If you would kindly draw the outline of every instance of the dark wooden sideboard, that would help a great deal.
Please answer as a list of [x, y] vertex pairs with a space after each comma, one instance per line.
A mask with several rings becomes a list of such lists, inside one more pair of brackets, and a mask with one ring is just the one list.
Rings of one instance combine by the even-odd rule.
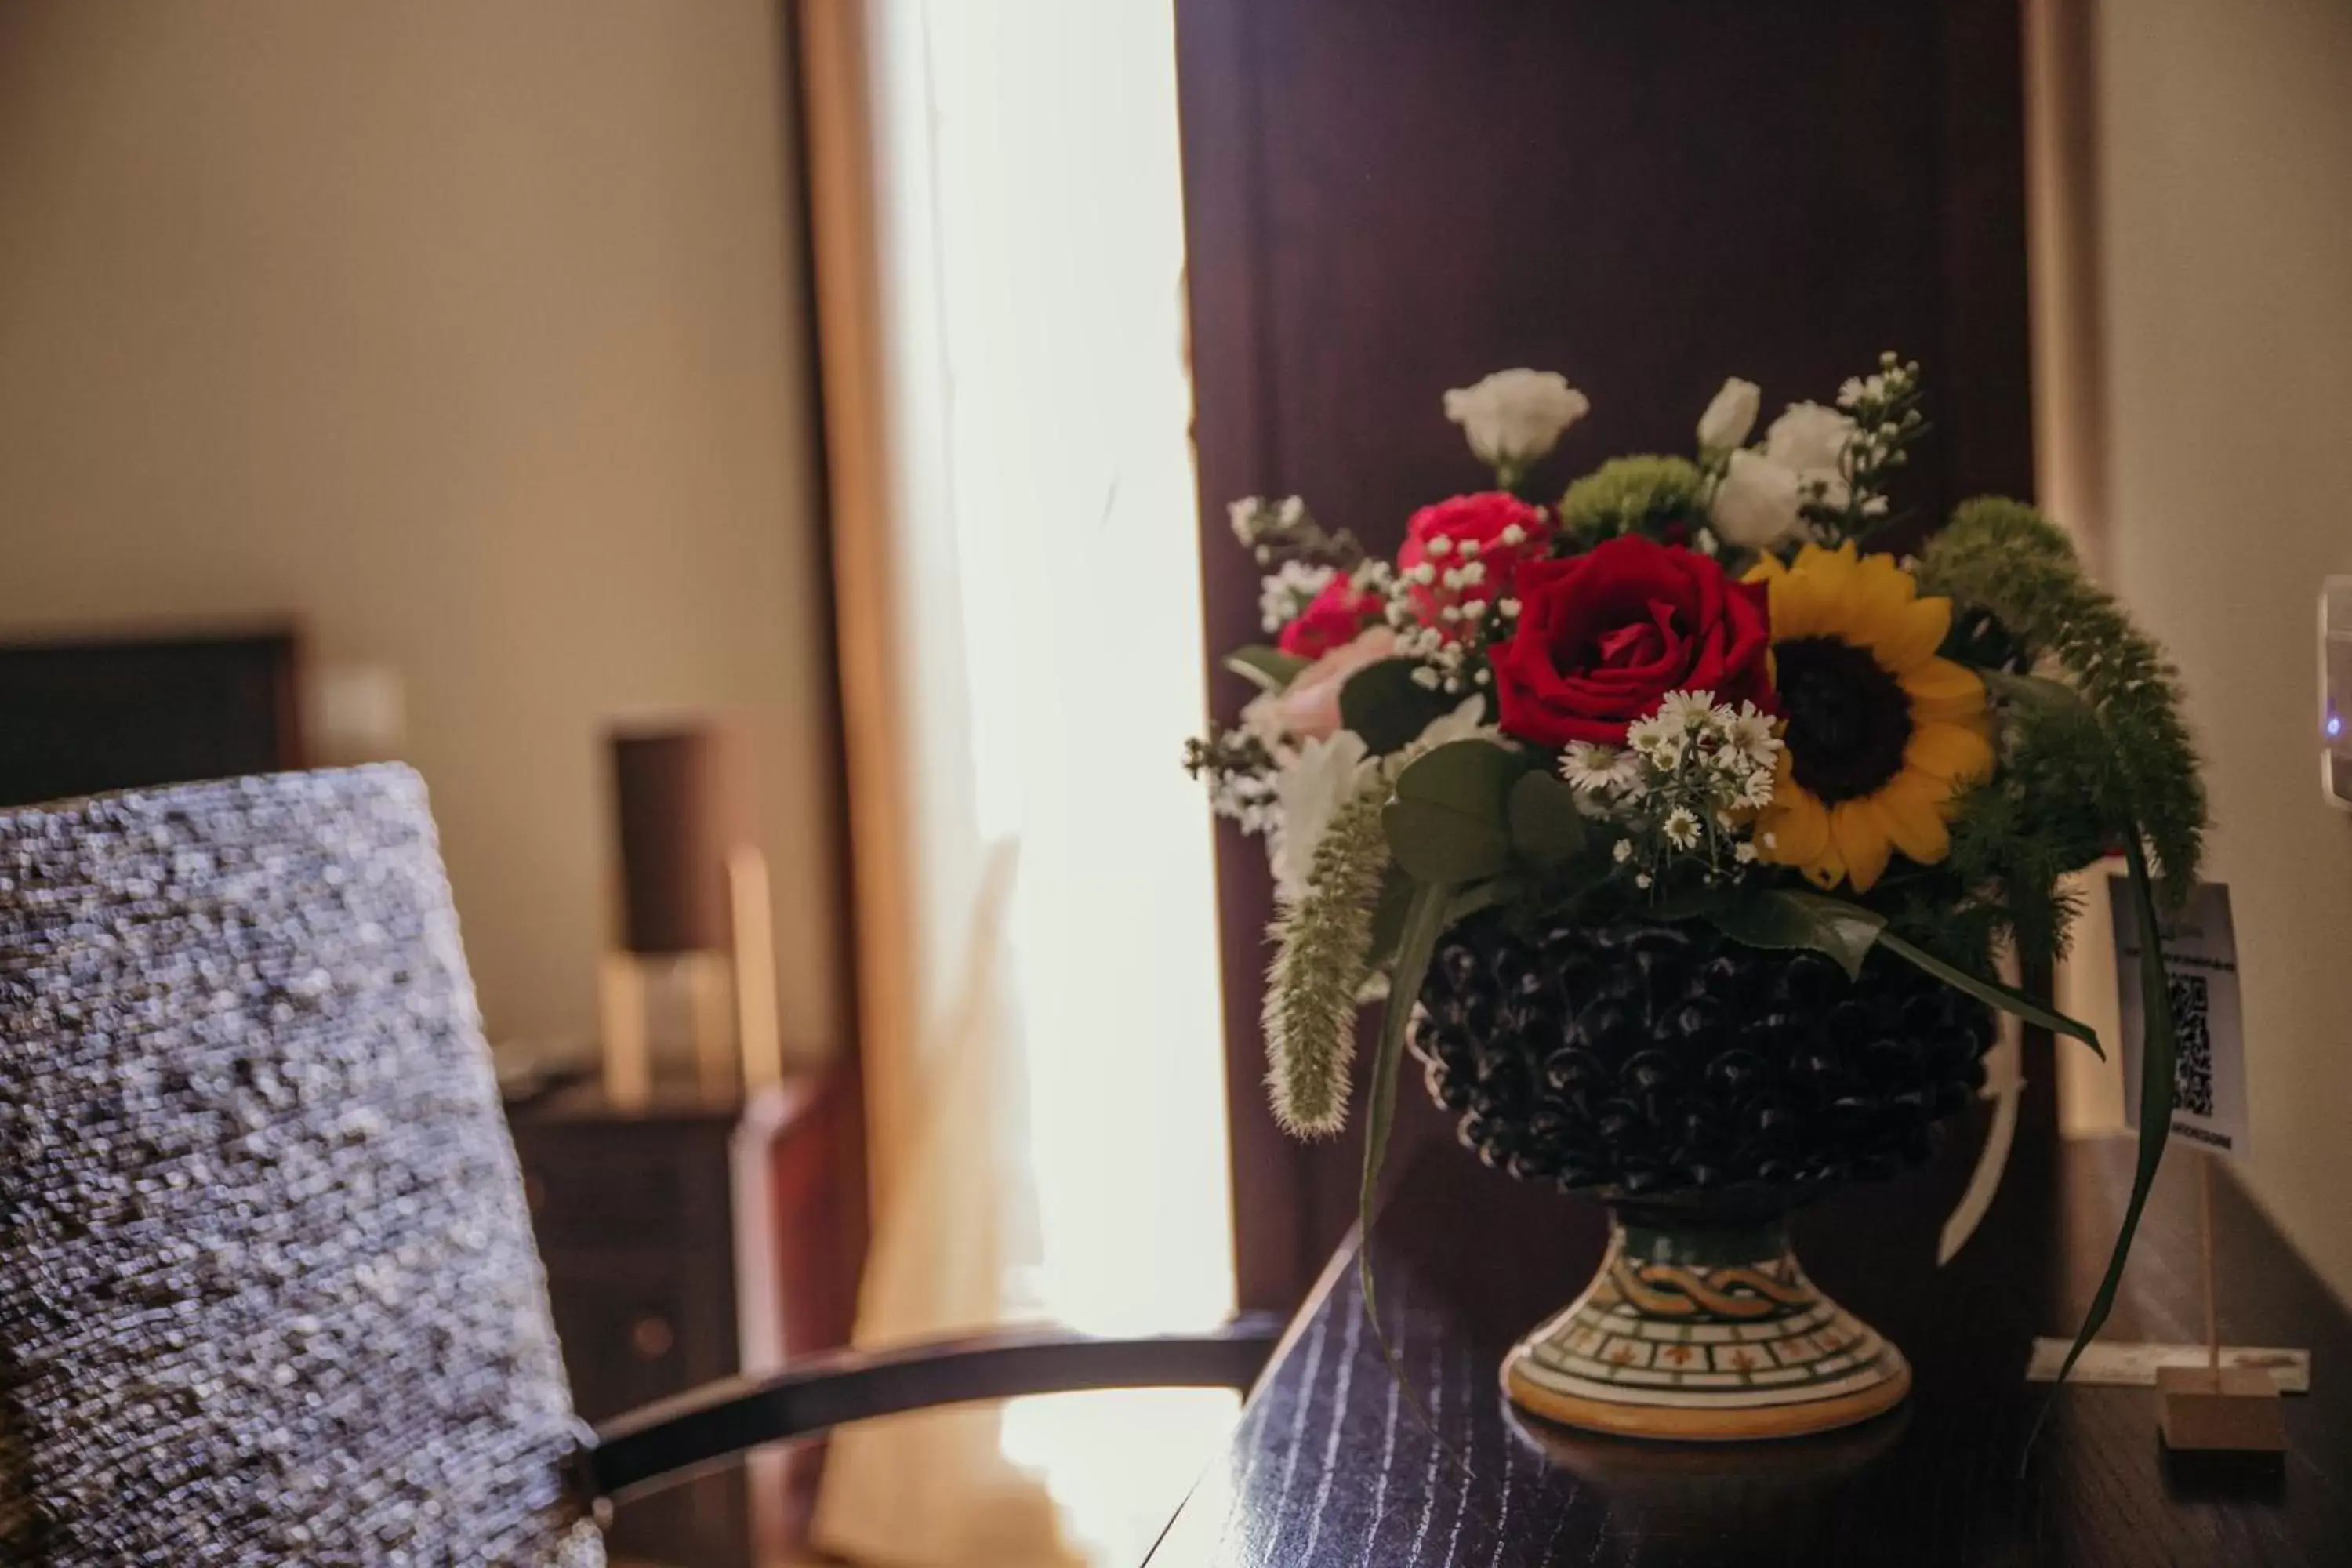
[[[576, 1408], [593, 1425], [718, 1379], [779, 1368], [790, 1355], [845, 1345], [853, 1322], [864, 1204], [844, 1120], [856, 1107], [835, 1079], [817, 1077], [739, 1100], [667, 1099], [637, 1110], [614, 1106], [592, 1087], [568, 1090], [509, 1112]], [[694, 1568], [746, 1568], [780, 1563], [800, 1535], [822, 1458], [819, 1452], [771, 1453], [619, 1506], [607, 1536], [615, 1562]]]

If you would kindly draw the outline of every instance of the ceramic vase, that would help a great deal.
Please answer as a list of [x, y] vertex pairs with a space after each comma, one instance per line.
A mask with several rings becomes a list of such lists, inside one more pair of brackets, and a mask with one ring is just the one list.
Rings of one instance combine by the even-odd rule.
[[1433, 1096], [1459, 1115], [1460, 1139], [1496, 1168], [1609, 1202], [1612, 1239], [1587, 1290], [1512, 1348], [1502, 1373], [1507, 1394], [1523, 1412], [1590, 1430], [1636, 1436], [1710, 1441], [1801, 1436], [1871, 1419], [1904, 1399], [1911, 1373], [1899, 1350], [1815, 1288], [1789, 1246], [1786, 1214], [1843, 1183], [1895, 1176], [1931, 1154], [1937, 1125], [1969, 1103], [1993, 1032], [1988, 1010], [1897, 960], [1874, 952], [1853, 978], [1818, 954], [1748, 949], [1699, 925], [1564, 926], [1531, 934], [1488, 917], [1450, 932], [1421, 996], [1412, 1037]]

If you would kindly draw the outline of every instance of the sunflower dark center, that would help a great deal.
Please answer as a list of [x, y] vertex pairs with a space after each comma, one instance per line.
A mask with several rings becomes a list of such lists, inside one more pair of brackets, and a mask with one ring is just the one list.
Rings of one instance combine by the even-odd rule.
[[1794, 781], [1827, 805], [1872, 794], [1899, 773], [1912, 728], [1908, 699], [1895, 677], [1883, 668], [1868, 650], [1830, 637], [1802, 637], [1775, 644], [1776, 685], [1787, 720], [1785, 738]]

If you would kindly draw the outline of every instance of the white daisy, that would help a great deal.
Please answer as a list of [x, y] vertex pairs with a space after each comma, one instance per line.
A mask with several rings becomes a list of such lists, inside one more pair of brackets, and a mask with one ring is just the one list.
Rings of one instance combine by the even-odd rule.
[[1746, 865], [1754, 863], [1758, 857], [1758, 850], [1754, 844], [1744, 840], [1736, 845], [1733, 852], [1735, 860], [1738, 864]]
[[1776, 763], [1784, 742], [1774, 733], [1774, 721], [1757, 708], [1752, 701], [1742, 702], [1738, 711], [1730, 721], [1730, 739], [1738, 751], [1757, 764], [1768, 767]]
[[1664, 836], [1675, 847], [1686, 850], [1696, 847], [1701, 836], [1702, 826], [1699, 818], [1686, 807], [1676, 806], [1667, 816], [1661, 829]]
[[1598, 792], [1623, 781], [1625, 764], [1633, 759], [1631, 754], [1612, 746], [1577, 740], [1569, 743], [1559, 766], [1561, 776], [1578, 790]]
[[1683, 748], [1683, 737], [1679, 730], [1670, 726], [1662, 713], [1636, 721], [1628, 726], [1628, 742], [1631, 750], [1664, 771], [1671, 771], [1680, 763]]
[[1711, 690], [1696, 689], [1669, 692], [1661, 701], [1655, 716], [1669, 733], [1695, 733], [1706, 728], [1714, 706], [1714, 695]]
[[1612, 847], [1612, 858], [1615, 862], [1622, 864], [1629, 862], [1634, 851], [1630, 839], [1619, 838]]

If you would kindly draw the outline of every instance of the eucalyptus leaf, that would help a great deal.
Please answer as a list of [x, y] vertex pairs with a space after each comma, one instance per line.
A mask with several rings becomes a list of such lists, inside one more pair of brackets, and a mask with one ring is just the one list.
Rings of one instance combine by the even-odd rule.
[[1250, 680], [1263, 690], [1276, 693], [1285, 691], [1311, 661], [1270, 647], [1253, 645], [1235, 649], [1223, 662], [1227, 669]]
[[1858, 978], [1864, 957], [1885, 928], [1885, 917], [1866, 909], [1819, 894], [1775, 889], [1734, 897], [1703, 912], [1725, 934], [1748, 946], [1768, 949], [1803, 949], [1818, 952], [1836, 962], [1851, 978]]
[[1989, 1005], [2012, 1014], [2032, 1026], [2083, 1041], [2104, 1061], [2105, 1050], [2091, 1027], [2036, 1003], [2021, 992], [1949, 963], [1888, 931], [1880, 934], [1879, 945], [1937, 979]]
[[1573, 789], [1563, 781], [1543, 772], [1528, 772], [1513, 784], [1506, 803], [1510, 842], [1518, 853], [1538, 865], [1548, 868], [1566, 863], [1582, 851], [1587, 838], [1584, 817], [1577, 805]]
[[1461, 700], [1451, 700], [1415, 682], [1412, 672], [1426, 668], [1412, 658], [1391, 658], [1364, 666], [1346, 679], [1339, 691], [1339, 709], [1343, 726], [1361, 736], [1373, 755], [1385, 755], [1402, 749], [1419, 737], [1430, 722], [1450, 711]]
[[1397, 776], [1393, 798], [1383, 811], [1383, 828], [1394, 860], [1420, 882], [1462, 883], [1480, 880], [1506, 870], [1512, 858], [1507, 802], [1514, 784], [1528, 771], [1528, 758], [1515, 750], [1483, 740], [1463, 740], [1440, 746], [1415, 760]]
[[2110, 1314], [2137, 1228], [2170, 1133], [2176, 1094], [2176, 1043], [2168, 979], [2163, 958], [2161, 928], [2138, 825], [2133, 823], [2124, 836], [2131, 900], [2141, 954], [2138, 966], [2146, 1031], [2143, 1044], [2137, 1162], [2133, 1184], [2105, 1275], [2061, 1367], [2056, 1384], [2026, 1444], [2028, 1453], [2064, 1381]]
[[1510, 864], [1509, 835], [1500, 824], [1477, 821], [1431, 802], [1398, 798], [1384, 807], [1382, 824], [1393, 858], [1417, 881], [1454, 883], [1477, 880], [1498, 874]]

